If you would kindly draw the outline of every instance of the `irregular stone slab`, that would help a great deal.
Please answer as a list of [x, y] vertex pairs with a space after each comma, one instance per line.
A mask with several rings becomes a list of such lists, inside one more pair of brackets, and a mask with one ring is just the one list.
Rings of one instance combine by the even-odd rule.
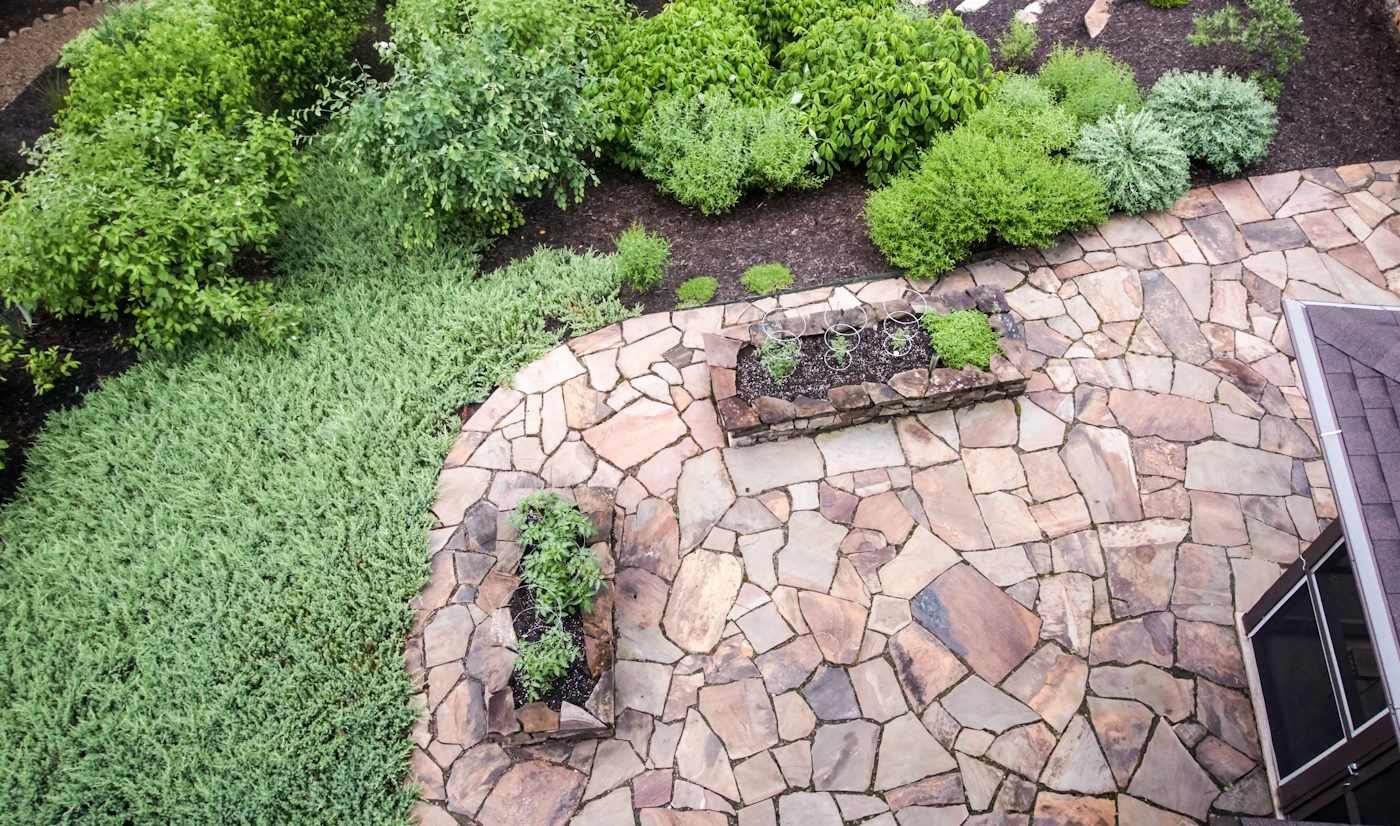
[[1196, 748], [1195, 755], [1197, 760], [1206, 771], [1222, 783], [1228, 784], [1234, 782], [1255, 768], [1255, 762], [1218, 738], [1208, 735]]
[[615, 672], [616, 700], [619, 709], [632, 708], [657, 717], [663, 713], [671, 681], [672, 669], [664, 664], [622, 660], [617, 663]]
[[1141, 764], [1128, 790], [1131, 795], [1203, 821], [1219, 791], [1213, 782], [1194, 760], [1169, 726], [1158, 725], [1148, 745]]
[[423, 632], [424, 658], [425, 666], [431, 668], [440, 664], [461, 660], [467, 653], [471, 634], [475, 626], [470, 610], [466, 605], [454, 604], [442, 608], [436, 612]]
[[1137, 271], [1123, 267], [1115, 267], [1110, 269], [1082, 276], [1075, 281], [1081, 292], [1104, 322], [1135, 321], [1141, 314], [1143, 306], [1143, 294]]
[[772, 511], [757, 499], [746, 497], [737, 500], [724, 516], [719, 523], [720, 527], [730, 530], [742, 535], [754, 534], [782, 527], [782, 523]]
[[687, 551], [699, 544], [735, 503], [736, 498], [719, 451], [713, 450], [685, 462], [679, 478], [676, 496], [680, 527], [680, 549]]
[[1188, 523], [1179, 520], [1151, 519], [1139, 523], [1101, 526], [1099, 533], [1107, 564], [1107, 574], [1114, 616], [1124, 617], [1168, 609], [1174, 579], [1176, 552], [1189, 527]]
[[[1251, 254], [1250, 250], [1234, 221], [1225, 213], [1221, 212], [1197, 218], [1188, 219], [1183, 222], [1186, 228], [1206, 257], [1208, 264], [1217, 265], [1237, 261]], [[1278, 217], [1285, 217], [1281, 212]]]
[[726, 826], [729, 821], [724, 813], [717, 811], [684, 811], [662, 808], [646, 808], [639, 811], [641, 826]]
[[1040, 783], [1058, 791], [1086, 794], [1108, 794], [1116, 791], [1115, 782], [1088, 721], [1082, 716], [1074, 716], [1055, 749], [1051, 754], [1040, 777]]
[[1058, 573], [1071, 572], [1081, 572], [1095, 577], [1104, 575], [1106, 569], [1097, 533], [1093, 531], [1083, 531], [1056, 539], [1051, 544], [1053, 570]]
[[944, 707], [962, 726], [1000, 733], [1012, 727], [1038, 721], [1039, 715], [1026, 706], [974, 675], [957, 686], [941, 701]]
[[735, 774], [744, 803], [751, 804], [770, 798], [786, 790], [787, 786], [779, 768], [770, 753], [762, 752], [735, 767]]
[[1199, 323], [1179, 291], [1169, 278], [1160, 271], [1146, 271], [1139, 274], [1143, 292], [1143, 315], [1174, 356], [1195, 365], [1203, 364], [1211, 359], [1212, 352], [1208, 341], [1201, 332]]
[[802, 684], [822, 660], [820, 650], [810, 635], [803, 635], [788, 644], [759, 656], [756, 661], [770, 694], [780, 694], [795, 688]]
[[906, 712], [908, 708], [903, 698], [901, 687], [893, 669], [885, 659], [875, 658], [864, 662], [850, 669], [849, 675], [864, 717], [882, 723]]
[[666, 581], [641, 568], [629, 567], [622, 570], [616, 581], [614, 619], [619, 639], [618, 646], [619, 657], [660, 662], [674, 662], [684, 654], [662, 634], [661, 625], [669, 591]]
[[967, 565], [956, 565], [933, 581], [915, 598], [911, 607], [915, 619], [970, 665], [982, 678], [997, 684], [1030, 654], [1039, 636], [1041, 620]]
[[1111, 771], [1119, 786], [1126, 786], [1134, 770], [1155, 718], [1151, 710], [1138, 703], [1129, 700], [1089, 697], [1088, 704], [1092, 724]]
[[793, 631], [782, 617], [776, 605], [770, 602], [746, 614], [738, 620], [737, 624], [743, 632], [756, 653], [764, 653], [794, 637]]
[[583, 799], [591, 799], [610, 791], [621, 784], [642, 773], [644, 767], [629, 742], [623, 740], [607, 739], [599, 742], [594, 760], [589, 771], [589, 778]]
[[477, 817], [480, 822], [498, 824], [505, 826], [566, 826], [581, 798], [587, 779], [584, 774], [560, 765], [541, 760], [532, 760], [517, 765], [504, 774], [488, 796]]
[[1093, 633], [1089, 662], [1094, 665], [1110, 662], [1126, 664], [1141, 662], [1168, 668], [1172, 667], [1175, 635], [1175, 618], [1170, 612], [1160, 612], [1102, 627]]
[[1038, 826], [1112, 826], [1118, 821], [1115, 803], [1110, 799], [1056, 794], [1052, 792], [1040, 792], [1036, 798], [1034, 813], [1034, 823]]
[[738, 788], [725, 750], [720, 740], [709, 727], [696, 709], [691, 708], [686, 715], [685, 726], [676, 750], [675, 759], [679, 776], [734, 801], [740, 800]]
[[1117, 799], [1121, 822], [1125, 824], [1141, 824], [1141, 826], [1195, 826], [1195, 821], [1180, 815], [1154, 807], [1127, 795], [1119, 795]]
[[910, 704], [921, 715], [941, 694], [967, 674], [967, 670], [952, 652], [920, 625], [910, 623], [889, 639], [890, 656], [895, 666], [900, 684]]
[[454, 812], [474, 816], [497, 781], [511, 766], [510, 758], [500, 746], [494, 743], [485, 743], [463, 752], [452, 764], [446, 786], [447, 808]]
[[766, 443], [745, 447], [724, 449], [724, 459], [736, 490], [741, 495], [752, 495], [774, 488], [823, 479], [825, 475], [823, 457], [814, 440], [803, 438], [796, 438], [785, 441]]
[[[879, 767], [875, 780], [875, 790], [889, 790], [956, 769], [957, 762], [913, 714], [906, 714], [887, 723], [881, 737], [879, 756]], [[817, 748], [814, 746], [814, 767], [816, 763]]]
[[973, 811], [984, 811], [991, 806], [997, 789], [1006, 774], [979, 760], [960, 752], [956, 754], [956, 758], [968, 802]]
[[916, 467], [923, 467], [955, 461], [959, 458], [958, 454], [914, 417], [902, 417], [895, 420], [895, 428], [904, 453], [910, 465]]
[[913, 476], [913, 484], [921, 499], [932, 532], [953, 548], [964, 551], [986, 549], [995, 547], [970, 489], [966, 473], [960, 464], [949, 464], [926, 469]]
[[1078, 424], [1071, 431], [1060, 456], [1084, 496], [1092, 518], [1097, 522], [1114, 522], [1135, 521], [1143, 518], [1130, 442], [1127, 435], [1120, 431]]
[[859, 792], [869, 789], [875, 761], [876, 745], [880, 730], [875, 724], [862, 720], [818, 726], [812, 745], [812, 762], [813, 784], [818, 791], [848, 791]]
[[799, 741], [774, 750], [773, 755], [790, 787], [795, 788], [802, 788], [810, 785], [812, 772], [811, 755], [811, 744], [807, 741]]
[[839, 794], [834, 796], [843, 818], [847, 821], [854, 821], [889, 811], [889, 806], [877, 797], [867, 795], [845, 794]]
[[570, 822], [571, 826], [604, 826], [631, 821], [633, 814], [633, 808], [631, 790], [627, 788], [622, 788], [585, 806]]
[[994, 545], [1003, 546], [1037, 541], [1042, 538], [1041, 528], [1022, 498], [1010, 493], [1000, 492], [975, 497], [983, 519], [988, 528]]
[[1090, 674], [1090, 689], [1101, 697], [1137, 700], [1173, 722], [1180, 722], [1190, 715], [1194, 706], [1193, 687], [1190, 681], [1176, 678], [1163, 670], [1144, 664], [1123, 667], [1111, 666], [1092, 667]]
[[1273, 803], [1268, 780], [1264, 770], [1261, 766], [1239, 781], [1215, 800], [1214, 807], [1224, 811], [1263, 816], [1273, 815]]
[[701, 549], [687, 555], [680, 566], [663, 619], [663, 627], [668, 638], [684, 650], [694, 653], [707, 653], [718, 643], [730, 610], [737, 596], [743, 576], [742, 565], [735, 556]]
[[[903, 812], [913, 807], [946, 806], [960, 803], [964, 800], [963, 779], [958, 773], [949, 772], [886, 791], [884, 797], [890, 809], [896, 812]], [[906, 818], [912, 819], [919, 810], [914, 808]]]
[[1202, 402], [1177, 396], [1134, 390], [1113, 389], [1110, 394], [1110, 408], [1121, 425], [1136, 437], [1157, 436], [1175, 442], [1194, 442], [1211, 436], [1214, 431], [1212, 417], [1208, 406]]
[[1040, 638], [1057, 641], [1081, 657], [1087, 656], [1090, 648], [1094, 608], [1093, 580], [1085, 574], [1071, 572], [1048, 577], [1041, 581], [1035, 610], [1043, 622], [1040, 632]]
[[441, 742], [469, 748], [482, 741], [487, 731], [486, 708], [482, 684], [469, 678], [458, 683], [441, 702], [434, 713], [436, 739]]
[[1018, 424], [1014, 404], [1011, 400], [1000, 400], [957, 409], [955, 413], [956, 424], [961, 447], [1008, 447], [1016, 444]]
[[627, 469], [651, 457], [686, 433], [686, 427], [673, 406], [648, 399], [638, 399], [602, 423], [583, 431], [583, 439], [602, 458], [618, 468]]
[[798, 597], [803, 616], [826, 660], [833, 663], [848, 664], [854, 663], [860, 648], [866, 622], [867, 611], [857, 603], [809, 591], [802, 591]]
[[1179, 667], [1206, 677], [1217, 683], [1236, 688], [1246, 688], [1246, 682], [1241, 654], [1234, 627], [1214, 624], [1184, 621], [1178, 624], [1177, 663]]
[[1029, 561], [1023, 548], [1017, 546], [982, 552], [969, 552], [963, 557], [998, 587], [1006, 587], [1034, 576], [1036, 572]]
[[848, 532], [844, 527], [830, 522], [815, 511], [805, 510], [794, 513], [789, 520], [787, 544], [777, 554], [779, 583], [793, 587], [825, 592], [830, 588], [835, 572], [839, 549]]
[[1218, 441], [1189, 446], [1186, 485], [1187, 489], [1227, 493], [1286, 496], [1292, 493], [1292, 460], [1286, 456]]
[[778, 799], [779, 821], [782, 826], [840, 826], [844, 822], [831, 795], [825, 793], [798, 792], [785, 795]]
[[898, 544], [906, 538], [916, 522], [906, 508], [899, 495], [891, 491], [862, 498], [854, 516], [853, 526], [859, 529], [879, 531], [890, 544]]
[[[943, 541], [921, 526], [915, 529], [913, 534], [896, 556], [879, 568], [878, 581], [885, 595], [899, 599], [909, 600], [936, 577], [958, 562], [960, 556]], [[851, 554], [852, 558], [865, 554]]]
[[822, 667], [814, 678], [802, 691], [803, 697], [820, 720], [850, 720], [860, 717], [860, 708], [850, 680], [845, 670]]
[[619, 568], [640, 568], [668, 580], [673, 578], [679, 566], [679, 553], [680, 533], [679, 524], [669, 502], [658, 498], [648, 498], [638, 504], [635, 515], [628, 517], [625, 523], [624, 537], [618, 561]]
[[887, 420], [823, 433], [816, 437], [816, 443], [826, 461], [826, 476], [871, 469], [905, 465], [905, 458], [893, 426]]
[[997, 737], [986, 753], [987, 758], [1016, 773], [1028, 777], [1038, 777], [1042, 767], [1056, 744], [1056, 737], [1045, 724], [1037, 723], [1009, 730]]
[[[1006, 680], [1002, 687], [1007, 693], [1023, 702], [1038, 713], [1057, 731], [1062, 731], [1083, 702], [1089, 669], [1081, 658], [1067, 653], [1052, 644], [1041, 648]], [[974, 809], [985, 808], [974, 805]]]
[[700, 690], [699, 709], [723, 743], [731, 760], [742, 759], [776, 745], [778, 741], [777, 720], [762, 679], [752, 678], [721, 685], [706, 686]]

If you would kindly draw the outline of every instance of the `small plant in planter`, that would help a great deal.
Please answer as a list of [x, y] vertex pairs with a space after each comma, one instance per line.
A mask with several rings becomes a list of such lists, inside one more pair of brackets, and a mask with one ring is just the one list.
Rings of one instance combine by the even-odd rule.
[[923, 316], [922, 323], [929, 335], [933, 347], [945, 366], [956, 369], [972, 364], [984, 370], [989, 369], [991, 357], [1001, 352], [998, 333], [992, 329], [986, 315], [976, 310], [955, 311], [942, 316], [930, 313]]
[[894, 356], [901, 356], [908, 352], [912, 344], [911, 338], [908, 331], [902, 326], [894, 329], [887, 338], [887, 351]]
[[850, 343], [847, 337], [843, 336], [837, 336], [832, 341], [830, 347], [831, 353], [831, 357], [835, 364], [841, 367], [847, 366], [849, 361]]
[[526, 688], [528, 699], [533, 702], [547, 694], [556, 680], [564, 677], [581, 654], [571, 635], [560, 625], [551, 626], [538, 640], [520, 642], [518, 646], [519, 658], [516, 663], [516, 670], [520, 672], [522, 681]]
[[801, 351], [796, 340], [782, 341], [768, 338], [758, 348], [760, 363], [763, 368], [774, 381], [781, 383], [795, 371], [801, 358]]

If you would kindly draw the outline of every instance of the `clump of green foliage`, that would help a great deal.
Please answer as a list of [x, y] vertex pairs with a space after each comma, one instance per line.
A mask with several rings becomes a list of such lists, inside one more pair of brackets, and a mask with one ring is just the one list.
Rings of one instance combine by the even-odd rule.
[[888, 260], [917, 277], [932, 278], [950, 269], [977, 248], [995, 238], [1013, 245], [1046, 246], [1062, 233], [1096, 225], [1107, 219], [1107, 201], [1102, 187], [1088, 168], [1063, 156], [1077, 137], [1073, 119], [1030, 83], [1012, 78], [1000, 89], [994, 102], [956, 130], [939, 137], [922, 157], [920, 167], [870, 195], [864, 212], [870, 236]]
[[718, 289], [718, 280], [711, 276], [698, 276], [682, 282], [676, 289], [678, 308], [682, 309], [700, 306], [707, 303], [713, 299]]
[[1074, 148], [1073, 158], [1086, 165], [1103, 186], [1111, 207], [1129, 213], [1167, 209], [1188, 191], [1189, 185], [1189, 159], [1176, 134], [1164, 128], [1150, 110], [1131, 113], [1122, 109], [1096, 123], [1085, 126]]
[[597, 560], [586, 542], [596, 533], [593, 524], [574, 504], [549, 491], [541, 491], [530, 495], [520, 501], [510, 519], [510, 524], [520, 533], [516, 541], [525, 551], [521, 563], [521, 579], [535, 597], [537, 614], [548, 622], [559, 622], [570, 613], [588, 611], [603, 579]]
[[347, 56], [354, 41], [367, 27], [367, 18], [375, 6], [374, 0], [214, 0], [218, 13], [219, 26], [226, 40], [237, 49], [255, 87], [269, 98], [286, 103], [306, 100], [315, 93], [318, 86], [331, 77], [343, 74], [348, 67]]
[[765, 339], [757, 348], [761, 367], [775, 381], [781, 384], [795, 371], [801, 359], [801, 351], [797, 342], [792, 340]]
[[842, 367], [846, 366], [850, 355], [851, 343], [847, 336], [833, 336], [830, 345], [830, 355], [833, 362]]
[[759, 295], [768, 295], [791, 286], [795, 283], [794, 277], [787, 267], [778, 263], [767, 263], [753, 266], [747, 269], [741, 277], [741, 284], [752, 293]]
[[530, 55], [545, 52], [565, 61], [590, 54], [630, 17], [624, 0], [532, 0], [528, 4], [508, 0], [398, 0], [384, 12], [398, 53], [416, 57], [421, 44], [466, 36], [478, 31], [499, 28], [505, 35], [508, 46], [517, 54]]
[[889, 338], [889, 349], [895, 353], [904, 353], [910, 345], [910, 336], [903, 326], [898, 326], [891, 334]]
[[1173, 9], [1182, 7], [1188, 4], [1190, 0], [1149, 0], [1150, 5], [1159, 9]]
[[739, 9], [752, 24], [761, 42], [775, 55], [784, 46], [803, 36], [818, 21], [830, 18], [863, 16], [869, 17], [897, 8], [897, 0], [858, 0], [854, 3], [847, 0], [738, 0]]
[[1023, 69], [1032, 56], [1039, 42], [1038, 23], [1013, 16], [1006, 31], [997, 42], [998, 54], [1005, 65], [1019, 69]]
[[1154, 85], [1146, 106], [1165, 128], [1176, 133], [1186, 154], [1228, 175], [1235, 175], [1264, 156], [1277, 128], [1277, 110], [1256, 83], [1229, 75], [1219, 68], [1210, 73], [1168, 71]]
[[918, 153], [936, 135], [959, 122], [986, 103], [994, 74], [987, 45], [949, 12], [934, 18], [921, 9], [892, 9], [870, 16], [825, 18], [813, 24], [805, 36], [782, 49], [777, 58], [781, 71], [776, 88], [806, 112], [818, 140], [817, 151], [825, 174], [835, 171], [842, 163], [863, 166], [868, 181], [876, 185], [917, 164]]
[[942, 316], [932, 313], [925, 314], [921, 321], [930, 338], [931, 344], [945, 366], [954, 369], [961, 369], [969, 363], [984, 370], [989, 369], [991, 357], [1000, 353], [999, 335], [990, 325], [986, 315], [976, 310], [952, 312]]
[[672, 0], [656, 16], [635, 19], [615, 32], [606, 45], [599, 49], [590, 68], [593, 81], [588, 88], [588, 97], [604, 117], [598, 133], [624, 168], [637, 169], [640, 163], [631, 146], [648, 113], [669, 96], [687, 99], [715, 90], [726, 90], [739, 104], [751, 105], [767, 98], [771, 71], [765, 51], [747, 20], [730, 3], [701, 0]]
[[660, 234], [647, 231], [642, 223], [638, 221], [629, 226], [616, 240], [617, 260], [622, 281], [638, 292], [646, 292], [660, 284], [667, 275], [671, 261], [669, 240]]
[[733, 207], [745, 190], [759, 188], [771, 192], [791, 187], [811, 188], [820, 182], [807, 171], [815, 156], [815, 142], [798, 111], [784, 104], [741, 105], [722, 90], [705, 95], [665, 100], [647, 116], [633, 144], [643, 174], [657, 182], [662, 190], [709, 215], [723, 212]]
[[1040, 68], [1038, 75], [1041, 85], [1052, 93], [1055, 100], [1081, 125], [1093, 123], [1123, 107], [1130, 113], [1142, 107], [1142, 95], [1131, 67], [1114, 59], [1105, 49], [1086, 50], [1058, 45]]
[[582, 654], [569, 632], [559, 625], [552, 625], [536, 640], [521, 640], [517, 646], [518, 657], [515, 666], [525, 687], [528, 701], [533, 702], [543, 697], [553, 686], [555, 681], [565, 676]]
[[[72, 375], [81, 364], [68, 352], [55, 345], [43, 350], [31, 345], [26, 347], [22, 338], [16, 336], [4, 320], [0, 318], [0, 382], [5, 382], [3, 371], [17, 358], [29, 376], [35, 396], [41, 396], [53, 390], [58, 380]], [[0, 446], [0, 455], [6, 447]], [[0, 470], [5, 466], [0, 461]]]
[[1257, 82], [1268, 97], [1275, 98], [1282, 90], [1282, 80], [1295, 62], [1301, 61], [1308, 39], [1302, 29], [1302, 19], [1289, 0], [1245, 0], [1244, 10], [1231, 1], [1212, 15], [1194, 17], [1195, 30], [1187, 39], [1192, 46], [1203, 47], [1222, 45], [1237, 50], [1239, 67], [1249, 71], [1249, 77]]

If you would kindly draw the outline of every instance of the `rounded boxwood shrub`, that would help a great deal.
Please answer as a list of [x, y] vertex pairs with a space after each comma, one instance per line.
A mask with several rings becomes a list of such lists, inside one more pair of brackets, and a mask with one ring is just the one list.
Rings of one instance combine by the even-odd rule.
[[1114, 112], [1121, 106], [1130, 111], [1135, 111], [1142, 107], [1142, 94], [1131, 67], [1114, 59], [1106, 50], [1080, 50], [1075, 47], [1066, 48], [1058, 45], [1040, 69], [1038, 75], [1039, 81], [1054, 97], [1058, 103], [1082, 125], [1096, 122], [1101, 118]]
[[826, 173], [834, 172], [842, 163], [864, 166], [867, 180], [876, 185], [916, 165], [918, 152], [939, 133], [987, 103], [990, 83], [995, 77], [987, 45], [950, 13], [931, 18], [922, 10], [890, 10], [871, 17], [828, 18], [815, 23], [802, 38], [781, 50], [778, 59], [781, 71], [776, 87], [808, 114], [818, 139], [817, 150]]
[[768, 295], [793, 285], [795, 280], [790, 270], [784, 265], [777, 263], [767, 263], [753, 266], [747, 269], [741, 277], [741, 284], [751, 292], [760, 295]]
[[1189, 185], [1189, 160], [1176, 134], [1165, 129], [1150, 111], [1129, 112], [1121, 108], [1116, 113], [1083, 128], [1073, 152], [1074, 159], [1088, 167], [1104, 187], [1108, 200], [1113, 207], [1129, 213], [1166, 209], [1187, 192]]
[[1276, 109], [1256, 83], [1229, 75], [1219, 68], [1210, 73], [1169, 71], [1158, 80], [1148, 98], [1147, 107], [1166, 128], [1176, 132], [1187, 155], [1228, 175], [1235, 175], [1261, 158], [1266, 152], [1277, 127]]
[[707, 303], [714, 298], [718, 288], [718, 280], [711, 276], [701, 276], [688, 279], [680, 284], [675, 291], [680, 309], [700, 306]]

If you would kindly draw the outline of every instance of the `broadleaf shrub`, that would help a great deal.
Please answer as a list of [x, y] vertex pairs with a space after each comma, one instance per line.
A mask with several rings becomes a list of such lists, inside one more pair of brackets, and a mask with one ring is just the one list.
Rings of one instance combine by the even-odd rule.
[[217, 6], [219, 23], [224, 35], [239, 51], [248, 68], [254, 85], [267, 96], [288, 103], [304, 100], [315, 94], [317, 87], [328, 78], [344, 73], [348, 66], [347, 55], [357, 36], [367, 28], [367, 18], [375, 6], [375, 0], [214, 0]]
[[590, 52], [602, 44], [610, 34], [630, 18], [625, 0], [533, 0], [523, 3], [512, 0], [397, 0], [385, 13], [398, 52], [416, 58], [421, 43], [463, 36], [495, 27], [505, 34], [507, 45], [519, 55], [532, 55], [545, 50], [565, 60]]
[[999, 341], [1001, 336], [991, 327], [986, 315], [976, 310], [953, 311], [944, 315], [928, 313], [921, 318], [921, 323], [930, 336], [930, 340], [943, 365], [953, 369], [961, 369], [970, 363], [984, 370], [989, 369], [991, 357], [1001, 352]]
[[517, 542], [525, 552], [521, 560], [521, 579], [534, 595], [536, 613], [547, 622], [561, 621], [566, 614], [588, 610], [604, 579], [599, 564], [588, 543], [595, 531], [593, 524], [574, 503], [565, 501], [556, 493], [541, 490], [520, 500], [509, 522], [519, 533]]
[[1111, 206], [1129, 213], [1167, 209], [1188, 191], [1189, 185], [1189, 159], [1176, 134], [1164, 128], [1149, 109], [1133, 113], [1122, 109], [1096, 123], [1084, 127], [1074, 149], [1073, 158], [1086, 165], [1103, 186]]
[[897, 0], [803, 0], [738, 0], [739, 9], [751, 22], [761, 42], [775, 55], [784, 46], [803, 36], [818, 21], [829, 18], [862, 16], [869, 17], [897, 8]]
[[710, 3], [705, 0], [672, 0], [655, 17], [635, 19], [615, 32], [609, 42], [595, 53], [587, 95], [605, 117], [598, 133], [624, 168], [638, 169], [639, 163], [630, 146], [648, 113], [667, 97], [691, 98], [715, 90], [725, 90], [740, 104], [751, 104], [767, 98], [771, 71], [766, 54], [749, 22], [727, 2]]
[[1195, 47], [1228, 46], [1236, 50], [1238, 67], [1249, 71], [1249, 75], [1270, 98], [1277, 97], [1282, 90], [1282, 78], [1296, 62], [1301, 61], [1308, 39], [1302, 29], [1302, 18], [1292, 5], [1292, 0], [1245, 0], [1245, 10], [1230, 2], [1212, 15], [1194, 17], [1195, 31], [1188, 36], [1188, 42]]
[[745, 190], [759, 188], [770, 192], [792, 187], [808, 188], [819, 183], [807, 170], [814, 160], [814, 141], [797, 111], [783, 104], [739, 105], [725, 92], [717, 91], [701, 97], [666, 99], [649, 113], [633, 145], [643, 173], [680, 202], [699, 208], [706, 215], [724, 212], [733, 207]]
[[1013, 16], [1007, 30], [997, 42], [998, 54], [1004, 63], [1014, 68], [1023, 68], [1030, 59], [1039, 43], [1038, 26], [1036, 22], [1028, 21], [1018, 16]]
[[767, 263], [753, 266], [747, 269], [741, 277], [741, 284], [751, 292], [760, 295], [768, 295], [792, 286], [795, 280], [790, 270], [784, 265], [777, 263]]
[[1115, 112], [1121, 106], [1131, 112], [1142, 108], [1142, 94], [1131, 67], [1114, 59], [1106, 50], [1082, 50], [1057, 46], [1040, 68], [1037, 76], [1041, 84], [1051, 92], [1057, 102], [1082, 125], [1092, 123]]
[[648, 232], [640, 222], [634, 222], [616, 241], [616, 257], [621, 280], [638, 292], [646, 292], [660, 284], [667, 274], [671, 261], [669, 240], [659, 234]]
[[678, 303], [678, 308], [682, 309], [704, 305], [713, 299], [718, 289], [718, 280], [711, 276], [698, 276], [686, 280], [677, 287], [676, 292]]
[[776, 87], [807, 113], [818, 140], [817, 149], [825, 174], [845, 163], [864, 167], [867, 180], [874, 185], [916, 165], [918, 152], [938, 133], [954, 125], [987, 102], [990, 83], [995, 76], [987, 45], [949, 12], [933, 18], [921, 10], [889, 10], [870, 17], [829, 18], [816, 22], [804, 37], [784, 48], [777, 57], [782, 71]]
[[338, 138], [353, 154], [393, 180], [423, 209], [424, 216], [443, 222], [458, 216], [472, 233], [503, 234], [521, 223], [518, 199], [550, 195], [560, 208], [580, 199], [588, 182], [596, 180], [582, 156], [597, 152], [592, 141], [597, 120], [580, 93], [582, 81], [576, 68], [541, 58], [520, 56], [506, 48], [504, 35], [496, 28], [465, 37], [422, 43], [418, 57], [398, 60], [392, 80], [371, 84], [343, 113]]
[[34, 155], [40, 166], [0, 195], [0, 295], [23, 306], [43, 305], [58, 316], [94, 315], [109, 319], [125, 313], [135, 320], [135, 344], [168, 348], [184, 337], [204, 332], [246, 328], [267, 338], [279, 338], [288, 331], [289, 315], [271, 302], [269, 284], [250, 284], [230, 270], [237, 252], [246, 248], [264, 248], [276, 230], [275, 209], [289, 195], [297, 170], [293, 131], [284, 121], [252, 115], [234, 133], [225, 133], [206, 120], [180, 124], [158, 108], [135, 112], [118, 112], [101, 123], [91, 137], [61, 129], [41, 139]]
[[1170, 71], [1159, 78], [1148, 98], [1147, 107], [1164, 126], [1177, 134], [1187, 155], [1229, 175], [1235, 175], [1261, 158], [1266, 152], [1278, 126], [1276, 109], [1256, 83], [1229, 75], [1219, 68], [1210, 73]]
[[552, 625], [536, 640], [521, 640], [517, 646], [518, 658], [515, 664], [516, 671], [520, 672], [521, 680], [525, 687], [527, 702], [535, 702], [547, 694], [557, 680], [565, 676], [582, 654], [571, 635], [560, 625]]

